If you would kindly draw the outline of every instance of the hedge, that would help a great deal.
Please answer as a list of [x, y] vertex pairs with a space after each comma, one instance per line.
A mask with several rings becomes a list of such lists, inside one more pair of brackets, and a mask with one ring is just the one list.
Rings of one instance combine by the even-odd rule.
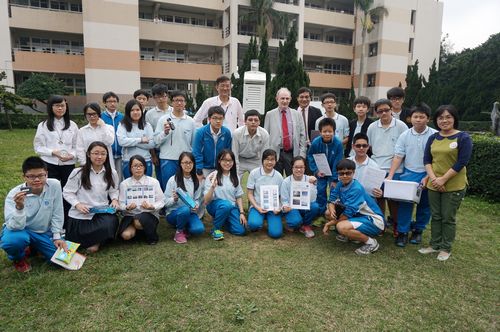
[[492, 200], [500, 203], [500, 137], [496, 137], [491, 134], [482, 135], [480, 134], [472, 134], [473, 144], [473, 149], [472, 156], [467, 167], [467, 171], [469, 183], [469, 192]]

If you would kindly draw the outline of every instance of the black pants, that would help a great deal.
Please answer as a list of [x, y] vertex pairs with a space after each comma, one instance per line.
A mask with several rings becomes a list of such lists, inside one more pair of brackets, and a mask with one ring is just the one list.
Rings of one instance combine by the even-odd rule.
[[[48, 163], [47, 162], [48, 178], [54, 178], [59, 180], [63, 189], [66, 184], [69, 176], [75, 167], [75, 165], [56, 165]], [[71, 207], [72, 206], [63, 199], [64, 217], [64, 228], [66, 228], [67, 221], [68, 217], [68, 213]]]
[[282, 175], [284, 170], [286, 175], [287, 176], [292, 175], [292, 161], [294, 156], [293, 155], [293, 150], [286, 152], [284, 150], [280, 150], [280, 156], [275, 166], [275, 170], [279, 172]]

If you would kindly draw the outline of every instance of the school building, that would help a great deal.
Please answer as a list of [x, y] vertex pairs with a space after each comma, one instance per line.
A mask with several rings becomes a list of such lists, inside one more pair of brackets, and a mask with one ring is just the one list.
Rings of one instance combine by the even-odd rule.
[[[53, 73], [67, 84], [73, 105], [99, 100], [104, 92], [111, 90], [127, 99], [138, 88], [149, 88], [161, 79], [171, 89], [182, 89], [194, 93], [198, 79], [210, 87], [217, 76], [235, 73], [244, 55], [251, 36], [256, 34], [256, 27], [251, 22], [252, 11], [249, 0], [59, 0], [0, 0], [0, 69], [8, 74], [7, 84], [18, 85], [33, 72]], [[359, 70], [361, 45], [360, 14], [356, 14], [353, 0], [276, 0], [273, 8], [285, 14], [298, 31], [297, 50], [309, 74], [313, 96], [316, 101], [323, 92], [332, 91], [341, 96], [350, 90], [352, 78], [356, 89]], [[387, 8], [389, 15], [375, 18], [375, 29], [366, 37], [364, 94], [373, 99], [385, 96], [387, 89], [400, 83], [404, 86], [407, 67], [418, 59], [421, 71], [425, 76], [434, 59], [439, 59], [443, 3], [435, 0], [375, 0], [375, 5], [381, 5]], [[276, 64], [279, 41], [284, 39], [285, 35], [276, 30], [269, 41], [271, 65]]]

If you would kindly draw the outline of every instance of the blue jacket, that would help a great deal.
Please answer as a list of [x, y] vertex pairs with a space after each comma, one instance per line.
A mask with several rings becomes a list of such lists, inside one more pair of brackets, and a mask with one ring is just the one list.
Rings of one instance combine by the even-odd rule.
[[324, 143], [322, 137], [318, 136], [313, 140], [309, 149], [307, 153], [307, 158], [308, 164], [310, 169], [315, 176], [318, 171], [318, 168], [314, 160], [313, 155], [322, 153], [326, 154], [327, 159], [330, 167], [332, 171], [332, 175], [328, 180], [331, 181], [338, 182], [338, 177], [336, 167], [338, 163], [343, 157], [343, 147], [341, 142], [335, 135], [330, 143]]
[[121, 147], [118, 143], [118, 141], [116, 137], [116, 133], [119, 125], [124, 116], [123, 114], [115, 110], [116, 114], [116, 115], [113, 120], [113, 118], [106, 112], [108, 111], [103, 111], [101, 114], [101, 118], [105, 123], [114, 127], [115, 135], [115, 139], [113, 144], [112, 145], [113, 158], [120, 158], [122, 155]]
[[202, 169], [216, 169], [216, 162], [217, 154], [224, 149], [231, 149], [232, 143], [231, 131], [228, 128], [223, 126], [220, 130], [219, 137], [216, 144], [215, 143], [210, 128], [210, 123], [196, 130], [192, 152], [195, 158], [197, 174], [202, 174]]

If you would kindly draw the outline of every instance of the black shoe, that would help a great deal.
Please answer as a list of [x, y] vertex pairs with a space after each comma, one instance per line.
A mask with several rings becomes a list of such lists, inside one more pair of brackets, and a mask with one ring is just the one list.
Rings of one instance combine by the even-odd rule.
[[416, 230], [412, 232], [412, 235], [410, 241], [411, 244], [421, 244], [422, 240], [422, 231]]
[[408, 242], [408, 234], [406, 233], [399, 233], [395, 241], [395, 244], [400, 247], [405, 247]]

